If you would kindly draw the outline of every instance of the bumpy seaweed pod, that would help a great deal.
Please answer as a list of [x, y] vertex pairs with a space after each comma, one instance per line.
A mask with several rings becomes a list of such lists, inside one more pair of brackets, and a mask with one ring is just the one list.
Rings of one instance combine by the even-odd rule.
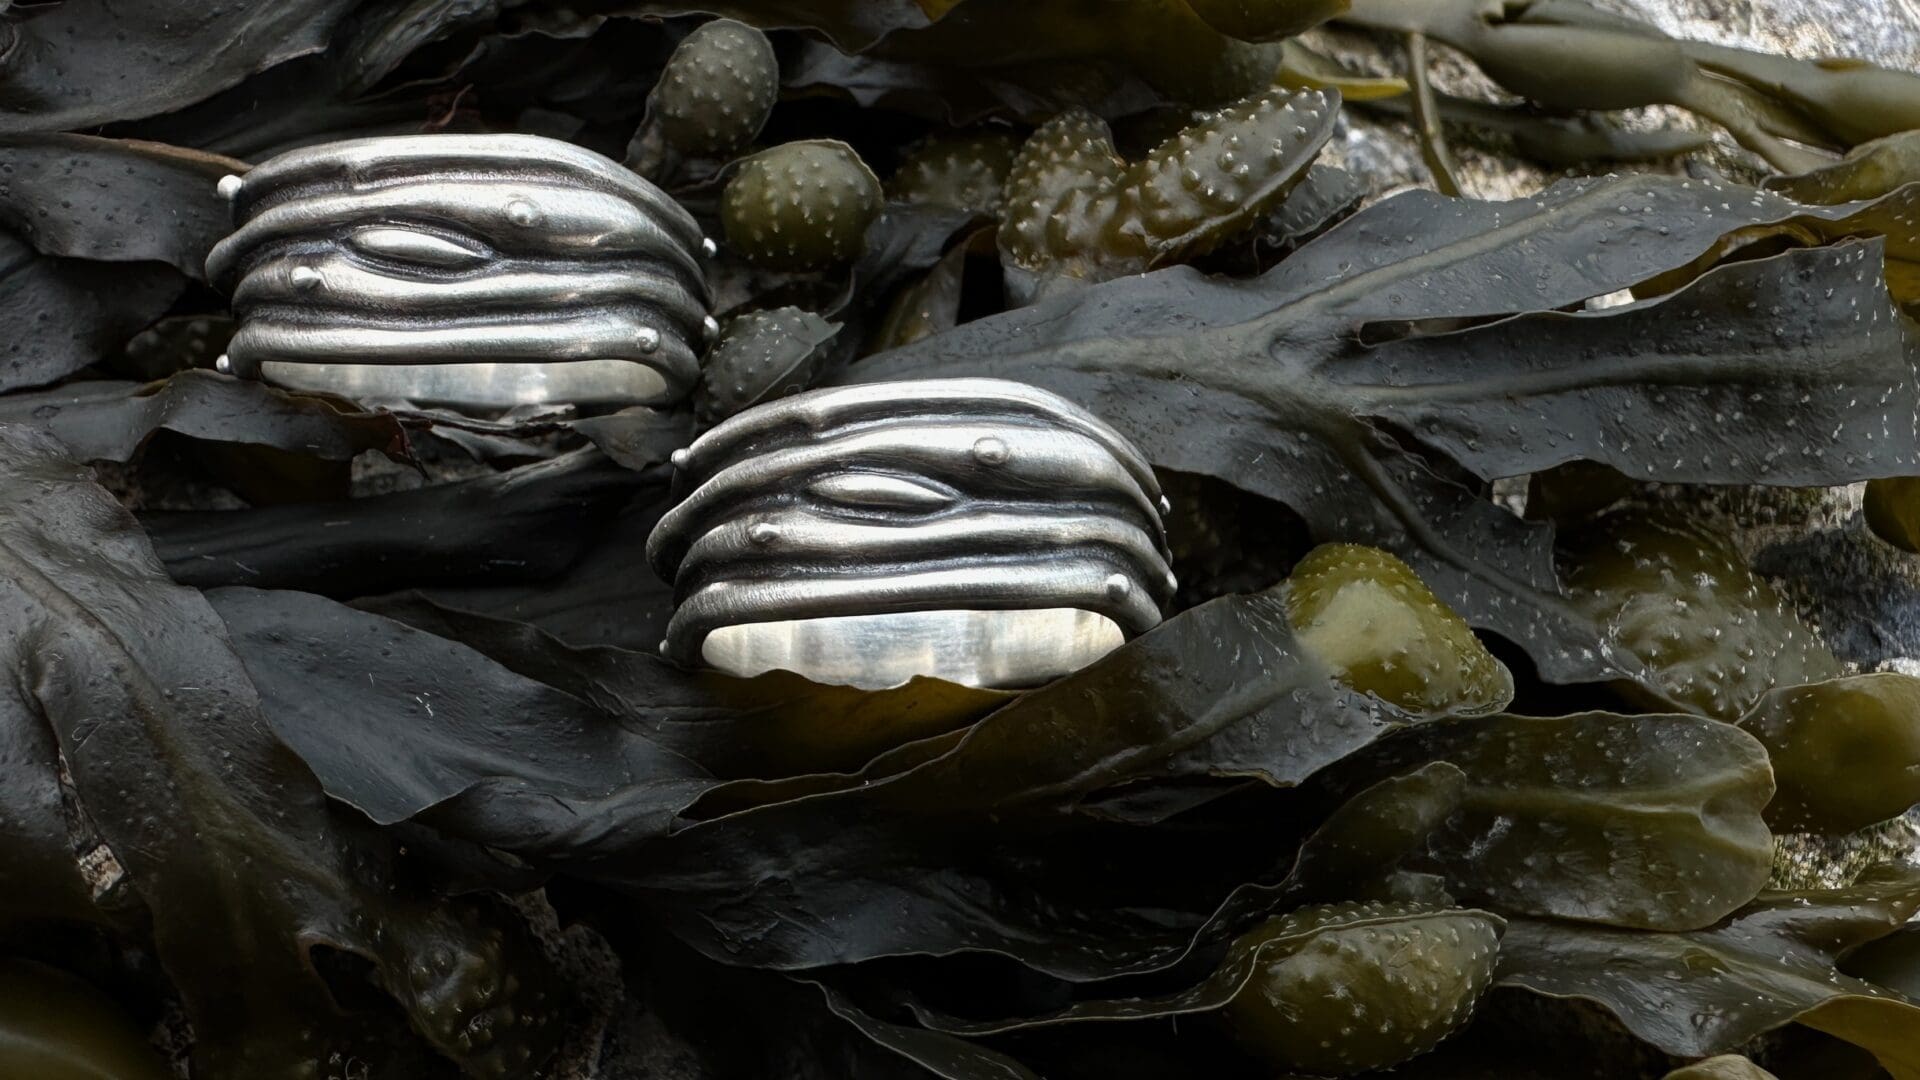
[[220, 185], [232, 200], [237, 229], [212, 249], [207, 262], [208, 280], [231, 291], [238, 324], [222, 366], [237, 375], [256, 376], [287, 387], [359, 398], [490, 408], [535, 404], [619, 405], [672, 403], [688, 394], [696, 377], [710, 298], [699, 255], [706, 244], [693, 217], [658, 188], [598, 154], [555, 140], [523, 135], [427, 135], [350, 140], [290, 151]]
[[1766, 811], [1768, 823], [1781, 830], [1845, 833], [1891, 818], [1920, 803], [1920, 679], [1892, 672], [1880, 672], [1779, 689], [1763, 697], [1740, 725], [1767, 746], [1778, 788]]
[[775, 269], [798, 271], [822, 269], [854, 260], [864, 249], [866, 231], [883, 208], [880, 182], [852, 148], [835, 140], [815, 140], [782, 144], [745, 159], [722, 193], [721, 216], [728, 244], [749, 261]]
[[1191, 258], [1212, 250], [1220, 241], [1246, 228], [1276, 207], [1302, 178], [1331, 133], [1340, 102], [1337, 91], [1273, 89], [1224, 108], [1169, 139], [1129, 169], [1120, 212], [1126, 231], [1147, 251], [1150, 267]]
[[1251, 979], [1221, 1012], [1235, 1039], [1279, 1069], [1328, 1076], [1343, 1076], [1390, 1067], [1431, 1050], [1464, 1023], [1491, 982], [1502, 924], [1487, 913], [1465, 910], [1436, 911], [1416, 905], [1374, 902], [1305, 908], [1264, 923], [1235, 942], [1234, 950], [1262, 949]]
[[657, 124], [662, 136], [678, 152], [687, 156], [717, 158], [728, 157], [748, 145], [761, 131], [778, 98], [780, 69], [771, 46], [763, 32], [731, 19], [718, 19], [695, 28], [672, 53], [648, 102], [650, 122]]
[[817, 379], [825, 348], [840, 326], [795, 306], [741, 314], [726, 321], [705, 361], [701, 381], [694, 398], [696, 414], [703, 423], [717, 422], [763, 401], [808, 388]]
[[1020, 150], [1007, 181], [1007, 212], [1000, 231], [1000, 247], [1008, 265], [1037, 279], [1031, 292], [1045, 291], [1048, 279], [1104, 280], [1201, 255], [1265, 217], [1300, 180], [1332, 131], [1339, 98], [1335, 91], [1271, 89], [1218, 111], [1163, 142], [1140, 161], [1128, 164], [1116, 153], [1108, 125], [1084, 110], [1069, 111], [1043, 125]]
[[1842, 665], [1765, 580], [1754, 574], [1727, 537], [1677, 515], [1630, 507], [1606, 514], [1572, 534], [1576, 543], [1568, 547], [1570, 602], [1607, 627], [1612, 640], [1648, 667], [1656, 694], [1631, 684], [1621, 688], [1652, 707], [1682, 706], [1708, 716], [1735, 721], [1769, 688], [1819, 681], [1842, 674]]
[[1510, 703], [1515, 689], [1510, 671], [1484, 647], [1463, 618], [1440, 601], [1408, 565], [1385, 551], [1352, 544], [1327, 544], [1314, 549], [1293, 569], [1286, 596], [1288, 614], [1300, 643], [1350, 685], [1414, 713], [1477, 715], [1500, 711]]
[[662, 518], [646, 544], [656, 573], [674, 583], [677, 604], [661, 647], [675, 661], [746, 675], [780, 667], [820, 681], [878, 688], [926, 674], [980, 686], [1027, 686], [1080, 667], [1157, 624], [1175, 584], [1168, 566], [1159, 487], [1145, 458], [1111, 427], [1061, 397], [1023, 384], [990, 378], [889, 382], [812, 391], [760, 405], [719, 424], [675, 456], [676, 486], [689, 494]]
[[[1126, 163], [1117, 153], [1106, 123], [1082, 108], [1061, 113], [1041, 126], [1022, 146], [1011, 167], [1006, 184], [1006, 210], [999, 232], [999, 248], [1010, 266], [1026, 271], [1094, 280], [1120, 275], [1134, 258], [1127, 250], [1117, 248], [1114, 224], [1119, 212], [1119, 194]], [[1120, 268], [1102, 274], [1101, 265], [1117, 262]]]
[[1009, 133], [998, 131], [973, 131], [937, 134], [911, 148], [888, 183], [888, 192], [891, 199], [903, 202], [945, 206], [998, 217], [1005, 203], [1004, 188], [1020, 143]]
[[562, 1037], [564, 1004], [552, 969], [523, 924], [500, 917], [486, 902], [451, 901], [409, 929], [405, 942], [389, 939], [380, 943], [389, 953], [378, 967], [377, 981], [405, 1008], [416, 1032], [461, 1066], [463, 1075], [481, 1080], [503, 1080], [528, 1074], [549, 1059]]

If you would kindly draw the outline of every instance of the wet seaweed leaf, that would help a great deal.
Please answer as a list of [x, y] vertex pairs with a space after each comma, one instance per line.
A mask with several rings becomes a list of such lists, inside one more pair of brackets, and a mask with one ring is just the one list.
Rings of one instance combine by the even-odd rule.
[[[83, 808], [147, 907], [158, 957], [182, 995], [196, 1032], [195, 1060], [212, 1075], [301, 1078], [334, 1053], [380, 1059], [382, 1076], [433, 1075], [426, 1044], [478, 1070], [520, 1068], [541, 1059], [553, 1046], [552, 982], [513, 926], [479, 904], [438, 905], [393, 881], [391, 843], [331, 807], [301, 761], [266, 733], [257, 697], [215, 613], [198, 592], [169, 583], [133, 519], [43, 435], [0, 427], [0, 554], [13, 685], [22, 705], [50, 725]], [[339, 1010], [310, 957], [324, 947], [359, 955], [427, 1043], [402, 1042], [381, 1015]], [[385, 1045], [377, 1056], [365, 1056], [369, 1038]], [[494, 1031], [491, 1041], [471, 1037], [480, 1027]]]
[[[1567, 314], [1563, 309], [1708, 257], [1723, 237], [1757, 225], [1872, 231], [1912, 215], [1908, 188], [1880, 203], [1812, 209], [1761, 192], [1690, 181], [1637, 177], [1564, 182], [1533, 198], [1491, 204], [1409, 192], [1363, 210], [1253, 281], [1214, 281], [1180, 268], [1110, 282], [965, 326], [855, 364], [844, 381], [969, 374], [1020, 378], [1066, 394], [1119, 426], [1161, 467], [1209, 475], [1293, 507], [1319, 540], [1360, 542], [1400, 553], [1465, 618], [1523, 646], [1546, 678], [1562, 682], [1642, 676], [1637, 663], [1609, 647], [1598, 627], [1565, 602], [1551, 562], [1548, 531], [1516, 520], [1455, 479], [1461, 469], [1482, 482], [1584, 458], [1638, 477], [1713, 483], [1823, 484], [1910, 472], [1915, 458], [1913, 336], [1891, 306], [1881, 274], [1881, 240], [1795, 252], [1710, 269], [1678, 293], [1643, 304]], [[1912, 245], [1911, 232], [1885, 242]]]
[[0, 132], [50, 132], [89, 127], [170, 112], [199, 101], [269, 67], [323, 49], [343, 14], [352, 6], [350, 0], [289, 0], [264, 4], [249, 0], [212, 0], [185, 11], [170, 0], [138, 0], [109, 4], [102, 0], [81, 0], [46, 7], [9, 21], [10, 43], [0, 67]]
[[884, 751], [906, 743], [955, 731], [1016, 696], [1011, 692], [972, 688], [923, 677], [881, 692], [818, 684], [783, 670], [744, 680], [712, 671], [687, 671], [654, 654], [601, 645], [574, 647], [528, 624], [462, 611], [416, 597], [391, 599], [375, 606], [380, 614], [466, 646], [514, 672], [574, 695], [724, 778], [777, 778], [816, 772], [855, 773]]
[[966, 1039], [916, 1026], [882, 1020], [863, 1010], [845, 994], [825, 984], [815, 983], [830, 1010], [876, 1044], [946, 1080], [1041, 1080], [1040, 1076], [1012, 1057]]
[[636, 845], [664, 832], [676, 813], [714, 783], [705, 769], [573, 696], [508, 671], [465, 646], [308, 593], [231, 588], [208, 593], [260, 695], [261, 711], [274, 733], [315, 772], [329, 795], [356, 807], [379, 824], [393, 824], [432, 809], [434, 819], [477, 817], [501, 833], [486, 836], [491, 846], [521, 854], [559, 848], [567, 857], [586, 856], [601, 842]]
[[1732, 725], [1688, 716], [1627, 716], [1589, 713], [1559, 717], [1500, 716], [1431, 721], [1396, 732], [1336, 767], [1321, 781], [1337, 793], [1419, 762], [1447, 761], [1467, 775], [1461, 804], [1429, 838], [1426, 851], [1407, 865], [1441, 874], [1452, 893], [1503, 911], [1586, 920], [1646, 929], [1688, 930], [1709, 924], [1750, 900], [1766, 883], [1771, 863], [1771, 836], [1760, 815], [1773, 793], [1773, 777], [1763, 745]]
[[[1295, 649], [1277, 596], [1269, 594], [1221, 599], [1181, 615], [1080, 672], [1023, 696], [972, 726], [959, 741], [926, 740], [934, 756], [877, 780], [690, 824], [632, 865], [594, 868], [594, 876], [656, 895], [663, 917], [691, 945], [726, 962], [795, 969], [897, 954], [995, 950], [1068, 979], [1100, 978], [1134, 954], [1140, 940], [1190, 936], [1202, 917], [1126, 899], [1182, 883], [1139, 880], [1126, 870], [1073, 864], [1099, 854], [1070, 840], [1044, 857], [1028, 849], [1064, 826], [1057, 812], [1086, 794], [1136, 776], [1230, 768], [1278, 784], [1296, 783], [1396, 726], [1398, 716], [1358, 700]], [[1064, 895], [1048, 896], [1047, 884], [1075, 880], [1075, 874], [1104, 874], [1102, 895], [1066, 918]]]
[[1767, 177], [1761, 186], [1803, 202], [1827, 205], [1882, 196], [1905, 184], [1920, 181], [1920, 131], [1909, 131], [1863, 143], [1851, 150], [1843, 160], [1797, 175]]
[[1908, 924], [1888, 935], [1850, 951], [1839, 966], [1847, 974], [1865, 980], [1900, 994], [1912, 1000], [1920, 1001], [1920, 925]]
[[291, 394], [266, 385], [201, 371], [187, 371], [153, 384], [101, 380], [0, 397], [0, 423], [36, 429], [57, 438], [79, 461], [129, 461], [155, 432], [165, 430], [208, 442], [256, 445], [344, 463], [366, 450], [378, 450], [403, 461], [410, 455], [406, 432], [391, 413], [367, 413], [336, 399]]
[[176, 580], [206, 589], [228, 585], [297, 589], [339, 597], [356, 597], [402, 589], [475, 584], [502, 589], [559, 576], [604, 540], [601, 534], [631, 501], [665, 497], [666, 477], [627, 470], [588, 450], [489, 476], [335, 503], [299, 504], [230, 511], [153, 512], [142, 519], [162, 560]]
[[1797, 60], [1703, 42], [1674, 39], [1647, 22], [1571, 0], [1490, 7], [1475, 0], [1356, 0], [1344, 19], [1372, 29], [1433, 37], [1468, 54], [1501, 87], [1557, 111], [1608, 110], [1659, 104], [1678, 105], [1721, 124], [1742, 144], [1782, 171], [1797, 172], [1824, 164], [1824, 159], [1806, 147], [1842, 148], [1920, 125], [1920, 80], [1909, 73], [1848, 60]]
[[43, 254], [108, 262], [160, 261], [197, 280], [203, 279], [207, 252], [232, 228], [229, 205], [214, 189], [223, 175], [246, 171], [244, 163], [212, 154], [154, 143], [80, 135], [47, 134], [0, 138], [0, 220]]
[[1433, 1048], [1469, 1016], [1473, 1006], [1491, 982], [1503, 920], [1490, 912], [1400, 904], [1350, 903], [1302, 908], [1263, 922], [1235, 940], [1215, 971], [1198, 984], [1168, 996], [1087, 1001], [1042, 1017], [968, 1022], [917, 1009], [922, 1022], [944, 1033], [980, 1036], [1090, 1022], [1109, 1023], [1212, 1014], [1247, 1048], [1274, 1069], [1334, 1077], [1392, 1066]]
[[0, 696], [0, 852], [0, 924], [112, 921], [105, 902], [97, 903], [90, 885], [81, 872], [76, 851], [75, 809], [60, 784], [59, 748], [44, 720], [14, 694]]
[[1920, 870], [1883, 865], [1851, 885], [1833, 889], [1770, 893], [1712, 927], [1684, 934], [1648, 934], [1601, 927], [1514, 919], [1503, 939], [1497, 983], [1556, 998], [1579, 998], [1601, 1005], [1644, 1041], [1665, 1052], [1689, 1058], [1729, 1052], [1766, 1031], [1797, 1021], [1870, 1049], [1899, 1080], [1920, 1076], [1920, 1007], [1834, 969], [1836, 957], [1895, 931], [1920, 908]]
[[24, 241], [0, 231], [0, 339], [6, 343], [0, 361], [0, 393], [53, 383], [87, 366], [116, 356], [129, 340], [160, 317], [182, 293], [188, 280], [172, 268], [156, 263], [109, 264], [41, 255]]

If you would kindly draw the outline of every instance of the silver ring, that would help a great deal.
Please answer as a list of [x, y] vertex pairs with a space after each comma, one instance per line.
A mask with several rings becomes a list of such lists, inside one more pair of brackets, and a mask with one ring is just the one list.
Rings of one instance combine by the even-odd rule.
[[807, 392], [749, 409], [717, 425], [675, 456], [676, 484], [687, 496], [663, 517], [647, 541], [647, 556], [656, 572], [675, 585], [676, 603], [661, 649], [676, 662], [747, 676], [782, 668], [825, 682], [880, 689], [925, 674], [975, 686], [1016, 687], [1038, 684], [1083, 666], [1158, 623], [1174, 589], [1159, 485], [1145, 457], [1113, 428], [1060, 396], [1021, 383], [992, 379], [944, 379], [882, 383]]
[[420, 135], [343, 141], [288, 151], [218, 185], [232, 203], [236, 230], [211, 250], [207, 278], [231, 293], [239, 326], [220, 367], [283, 386], [359, 398], [490, 409], [533, 404], [662, 405], [684, 398], [698, 378], [698, 357], [710, 328], [710, 296], [700, 258], [706, 241], [692, 216], [657, 187], [599, 154], [557, 140], [525, 135]]

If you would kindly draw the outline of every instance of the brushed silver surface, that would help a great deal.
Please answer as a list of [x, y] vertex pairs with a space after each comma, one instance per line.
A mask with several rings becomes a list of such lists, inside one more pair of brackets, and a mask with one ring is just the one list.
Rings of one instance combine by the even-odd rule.
[[603, 156], [557, 140], [522, 135], [421, 135], [349, 140], [290, 151], [218, 186], [233, 205], [236, 229], [208, 255], [208, 280], [232, 293], [238, 328], [219, 369], [297, 389], [329, 392], [368, 401], [397, 401], [480, 409], [533, 405], [665, 405], [687, 396], [698, 376], [698, 356], [708, 335], [710, 297], [701, 261], [706, 242], [692, 216], [657, 187]]
[[673, 457], [683, 499], [661, 519], [646, 544], [649, 562], [677, 593], [662, 651], [680, 663], [747, 675], [783, 668], [826, 682], [881, 689], [924, 674], [979, 686], [1016, 687], [1038, 684], [1083, 666], [1157, 624], [1173, 591], [1160, 488], [1144, 456], [1114, 429], [1064, 398], [1028, 385], [993, 378], [893, 382], [813, 391], [757, 406], [718, 425]]

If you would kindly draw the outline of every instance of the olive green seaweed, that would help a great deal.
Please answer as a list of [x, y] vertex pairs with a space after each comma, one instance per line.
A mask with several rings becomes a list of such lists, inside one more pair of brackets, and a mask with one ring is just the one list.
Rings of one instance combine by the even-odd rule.
[[1785, 173], [1818, 168], [1830, 160], [1814, 148], [1838, 150], [1920, 126], [1920, 76], [1856, 61], [1792, 59], [1669, 37], [1649, 24], [1592, 7], [1580, 0], [1521, 0], [1511, 3], [1470, 0], [1355, 0], [1340, 20], [1353, 25], [1441, 41], [1467, 54], [1501, 87], [1549, 109], [1571, 111], [1626, 109], [1660, 104], [1681, 106], [1721, 125], [1742, 144]]
[[1567, 578], [1571, 602], [1607, 629], [1614, 644], [1643, 662], [1653, 683], [1622, 683], [1622, 690], [1652, 708], [1675, 706], [1729, 721], [1739, 719], [1769, 689], [1831, 679], [1843, 673], [1841, 663], [1768, 582], [1754, 573], [1726, 535], [1682, 513], [1625, 507], [1567, 530], [1563, 550], [1571, 568]]
[[1650, 930], [1689, 930], [1710, 924], [1753, 898], [1769, 880], [1773, 843], [1762, 814], [1775, 789], [1765, 749], [1753, 736], [1720, 721], [1681, 715], [1625, 715], [1591, 712], [1564, 716], [1495, 715], [1434, 720], [1399, 729], [1328, 770], [1311, 785], [1333, 798], [1349, 797], [1378, 777], [1436, 761], [1449, 762], [1466, 776], [1458, 804], [1402, 866], [1439, 875], [1450, 892], [1472, 903], [1515, 914], [1541, 915]]
[[1214, 973], [1191, 988], [1170, 996], [1084, 1002], [1045, 1016], [1003, 1021], [964, 1022], [948, 1018], [937, 1020], [937, 1031], [974, 1036], [1041, 1029], [1061, 1024], [1136, 1021], [1210, 1014], [1250, 1051], [1276, 1069], [1335, 1076], [1388, 1067], [1428, 1051], [1464, 1022], [1491, 981], [1504, 919], [1487, 911], [1377, 902], [1350, 902], [1301, 908], [1264, 921], [1234, 940]]
[[1727, 1054], [1704, 1059], [1669, 1072], [1662, 1080], [1779, 1080], [1772, 1073], [1760, 1067], [1747, 1058], [1736, 1054]]
[[1900, 815], [1920, 801], [1920, 679], [1889, 671], [1777, 689], [1762, 697], [1740, 724], [1766, 746], [1779, 790], [1767, 810], [1768, 821], [1778, 830], [1843, 834]]
[[[332, 1054], [363, 1054], [376, 1045], [383, 1078], [431, 1075], [432, 1048], [477, 1077], [508, 1077], [543, 1060], [557, 1040], [558, 992], [522, 927], [485, 902], [444, 903], [394, 881], [392, 841], [328, 802], [301, 760], [266, 733], [257, 696], [218, 619], [201, 593], [168, 581], [137, 523], [48, 437], [13, 428], [0, 428], [0, 499], [16, 511], [0, 519], [0, 567], [19, 708], [8, 713], [41, 717], [51, 729], [81, 805], [148, 914], [153, 949], [181, 994], [195, 1031], [194, 1060], [211, 1076], [309, 1080]], [[365, 959], [373, 984], [397, 1002], [420, 1040], [405, 1040], [385, 1013], [340, 1010], [311, 959], [325, 949]]]
[[1338, 107], [1337, 93], [1274, 88], [1225, 108], [1164, 141], [1138, 162], [1120, 158], [1106, 123], [1083, 109], [1051, 119], [1030, 137], [1013, 163], [1006, 185], [1007, 210], [1000, 232], [1001, 252], [1010, 269], [1024, 272], [1034, 279], [1018, 291], [1041, 295], [1058, 284], [1102, 281], [1203, 255], [1268, 214], [1302, 178], [1331, 132]]
[[719, 19], [699, 25], [675, 48], [648, 100], [647, 112], [627, 151], [628, 165], [658, 182], [672, 183], [688, 158], [725, 161], [752, 143], [767, 122], [779, 94], [779, 67], [770, 43], [763, 32], [731, 19]]
[[825, 347], [841, 327], [795, 306], [739, 314], [726, 321], [702, 363], [702, 375], [695, 392], [694, 411], [704, 423], [716, 422], [766, 400], [806, 389], [818, 379], [825, 356]]
[[71, 974], [32, 961], [0, 959], [0, 1075], [27, 1080], [164, 1080], [172, 1075], [172, 1070], [121, 1008], [104, 993]]
[[1793, 892], [1769, 892], [1715, 925], [1684, 934], [1639, 933], [1602, 927], [1511, 918], [1503, 940], [1496, 983], [1552, 997], [1584, 999], [1609, 1011], [1638, 1038], [1667, 1053], [1692, 1058], [1732, 1052], [1762, 1034], [1795, 1021], [1870, 1050], [1896, 1080], [1920, 1078], [1920, 1004], [1835, 969], [1836, 958], [1892, 934], [1920, 909], [1920, 868], [1884, 863], [1848, 886]]
[[939, 133], [927, 137], [907, 151], [886, 187], [890, 200], [946, 206], [997, 218], [1004, 208], [1006, 183], [1019, 148], [1019, 140], [1005, 130], [984, 129]]
[[1351, 544], [1330, 544], [1314, 549], [1293, 569], [1287, 592], [1288, 611], [1301, 644], [1349, 685], [1418, 715], [1473, 715], [1500, 711], [1512, 702], [1514, 691], [1511, 673], [1487, 651], [1461, 617], [1441, 602], [1405, 563], [1384, 551]]
[[[1290, 507], [1316, 541], [1360, 543], [1394, 552], [1467, 621], [1519, 645], [1549, 682], [1629, 679], [1663, 694], [1661, 680], [1563, 593], [1546, 526], [1523, 522], [1485, 498], [1474, 486], [1586, 459], [1637, 479], [1701, 483], [1828, 484], [1912, 473], [1916, 467], [1914, 333], [1888, 294], [1886, 251], [1913, 249], [1916, 186], [1874, 202], [1812, 208], [1745, 187], [1638, 175], [1559, 183], [1535, 197], [1498, 203], [1408, 192], [1363, 208], [1253, 280], [1218, 281], [1181, 266], [1075, 289], [861, 360], [836, 377], [844, 382], [974, 374], [1016, 378], [1064, 393], [1113, 422], [1161, 468], [1212, 477]], [[1887, 233], [1875, 239], [1713, 264], [1729, 238], [1751, 229]], [[1583, 302], [1666, 272], [1678, 279], [1657, 300], [1584, 310]], [[1083, 223], [1072, 188], [1061, 187], [1062, 221]]]
[[881, 213], [882, 197], [879, 181], [850, 146], [830, 139], [785, 143], [743, 159], [727, 183], [721, 200], [721, 218], [728, 246], [750, 261], [775, 269], [801, 271], [824, 269], [854, 261], [865, 249], [867, 229]]
[[1920, 477], [1895, 477], [1869, 481], [1864, 492], [1863, 506], [1865, 521], [1875, 536], [1901, 550], [1920, 554]]

